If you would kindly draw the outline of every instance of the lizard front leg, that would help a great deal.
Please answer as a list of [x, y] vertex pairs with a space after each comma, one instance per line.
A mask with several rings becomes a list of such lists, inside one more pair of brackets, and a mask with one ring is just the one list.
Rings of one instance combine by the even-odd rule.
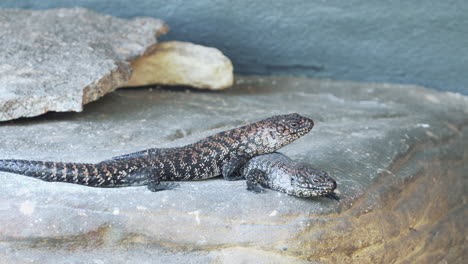
[[155, 192], [167, 190], [171, 190], [179, 186], [178, 184], [172, 183], [165, 183], [161, 184], [160, 177], [158, 171], [154, 169], [150, 168], [146, 168], [143, 173], [145, 174], [148, 180], [147, 188], [152, 192]]
[[239, 155], [233, 158], [232, 158], [223, 166], [222, 170], [222, 174], [225, 180], [231, 181], [242, 180], [244, 177], [241, 172], [244, 166], [250, 158], [251, 157], [249, 157], [245, 155]]
[[266, 181], [266, 173], [260, 170], [256, 169], [251, 169], [250, 171], [249, 169], [245, 176], [247, 185], [247, 190], [257, 193], [260, 193], [265, 192], [265, 188], [260, 184]]

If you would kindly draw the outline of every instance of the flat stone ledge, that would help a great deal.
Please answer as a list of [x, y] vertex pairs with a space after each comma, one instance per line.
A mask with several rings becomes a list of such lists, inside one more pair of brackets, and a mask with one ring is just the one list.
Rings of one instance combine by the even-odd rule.
[[125, 260], [144, 263], [159, 262], [171, 263], [244, 261], [248, 263], [397, 263], [462, 263], [467, 250], [465, 233], [467, 205], [466, 176], [468, 169], [468, 97], [450, 93], [443, 93], [417, 86], [388, 85], [287, 77], [238, 77], [233, 88], [219, 93], [161, 90], [152, 88], [120, 90], [89, 106], [81, 114], [53, 114], [0, 127], [0, 158], [94, 162], [118, 155], [151, 147], [180, 146], [220, 131], [261, 119], [274, 114], [296, 112], [314, 119], [316, 125], [311, 133], [280, 150], [293, 158], [329, 172], [337, 181], [341, 198], [339, 202], [327, 198], [299, 199], [271, 191], [261, 194], [248, 193], [244, 181], [230, 182], [218, 179], [195, 182], [184, 182], [175, 190], [151, 193], [145, 187], [112, 189], [99, 189], [60, 183], [49, 183], [8, 173], [0, 173], [0, 241], [0, 258], [13, 261], [118, 261]]

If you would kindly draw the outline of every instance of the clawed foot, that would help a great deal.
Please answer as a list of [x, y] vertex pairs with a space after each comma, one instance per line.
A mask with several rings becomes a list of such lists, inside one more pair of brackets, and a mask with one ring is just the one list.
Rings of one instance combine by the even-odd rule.
[[224, 176], [224, 179], [228, 181], [234, 181], [243, 180], [244, 178], [244, 176], [242, 175], [231, 175], [229, 176]]
[[179, 187], [180, 185], [176, 183], [166, 182], [162, 183], [149, 183], [147, 187], [151, 192], [155, 192], [167, 190], [172, 190]]
[[330, 199], [333, 199], [339, 201], [340, 199], [340, 198], [336, 193], [332, 192], [333, 193], [329, 193], [323, 196]]
[[264, 188], [258, 185], [250, 184], [247, 185], [247, 190], [250, 191], [257, 193], [264, 193], [267, 191]]

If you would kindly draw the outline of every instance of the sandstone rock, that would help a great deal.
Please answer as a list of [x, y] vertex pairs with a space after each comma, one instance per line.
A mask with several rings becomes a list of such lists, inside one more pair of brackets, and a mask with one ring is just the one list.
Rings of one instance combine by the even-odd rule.
[[217, 49], [186, 42], [171, 41], [157, 43], [142, 57], [132, 63], [133, 73], [131, 79], [127, 84], [129, 86], [140, 86], [153, 84], [170, 85], [179, 85], [216, 90], [223, 89], [232, 85], [233, 81], [233, 67], [231, 61]]
[[81, 114], [51, 114], [41, 121], [27, 120], [0, 127], [0, 158], [94, 162], [118, 155], [151, 147], [167, 147], [183, 145], [219, 131], [281, 113], [297, 112], [313, 118], [316, 124], [312, 132], [280, 151], [293, 158], [329, 172], [337, 181], [341, 198], [339, 202], [327, 198], [299, 199], [272, 191], [262, 194], [248, 193], [244, 181], [230, 182], [219, 179], [182, 183], [175, 190], [151, 193], [144, 187], [101, 189], [62, 183], [50, 183], [8, 173], [0, 173], [0, 259], [7, 263], [41, 262], [46, 263], [117, 263], [121, 262], [158, 263], [386, 263], [462, 263], [467, 251], [466, 243], [468, 147], [468, 98], [457, 94], [442, 93], [416, 86], [391, 85], [281, 77], [242, 77], [233, 88], [220, 93], [198, 93], [143, 89], [119, 90], [107, 96], [98, 104], [92, 104]]
[[39, 115], [49, 111], [81, 111], [84, 104], [94, 101], [121, 86], [130, 78], [131, 68], [126, 61], [134, 59], [143, 54], [148, 47], [156, 42], [156, 35], [164, 33], [168, 29], [162, 21], [150, 18], [139, 18], [127, 20], [100, 14], [81, 8], [35, 11], [16, 9], [0, 9], [0, 99], [0, 121]]

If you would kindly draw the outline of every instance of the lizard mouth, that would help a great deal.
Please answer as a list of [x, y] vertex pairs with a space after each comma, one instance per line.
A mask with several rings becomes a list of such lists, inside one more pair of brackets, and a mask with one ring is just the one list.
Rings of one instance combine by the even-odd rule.
[[293, 195], [300, 197], [305, 197], [326, 196], [332, 194], [336, 188], [336, 182], [333, 180], [327, 182], [319, 184], [310, 183], [306, 182], [306, 183], [297, 184], [295, 189]]
[[310, 131], [314, 126], [314, 121], [312, 119], [308, 118], [307, 117], [305, 123], [304, 121], [306, 129], [308, 129]]
[[305, 121], [301, 124], [301, 127], [297, 129], [295, 134], [301, 136], [311, 131], [314, 126], [314, 123], [312, 119], [306, 118], [305, 117]]
[[333, 194], [333, 190], [329, 189], [321, 188], [308, 189], [304, 188], [298, 188], [292, 193], [291, 194], [298, 197], [308, 198], [309, 197], [326, 196], [331, 195]]

